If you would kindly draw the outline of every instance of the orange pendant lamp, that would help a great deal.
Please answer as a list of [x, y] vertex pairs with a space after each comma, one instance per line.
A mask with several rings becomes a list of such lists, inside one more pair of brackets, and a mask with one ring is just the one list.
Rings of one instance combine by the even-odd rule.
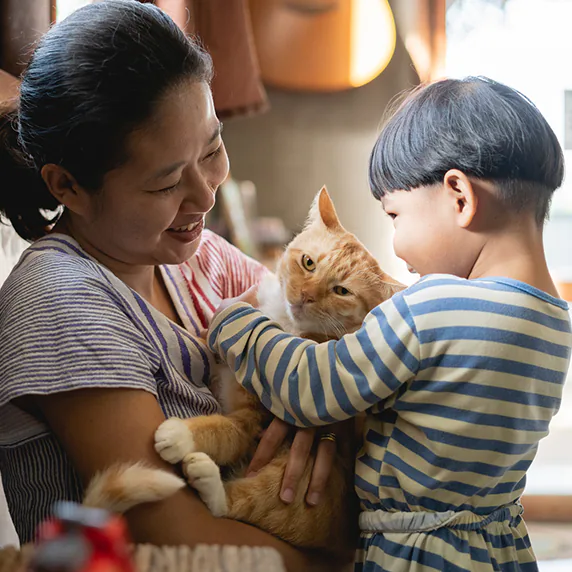
[[358, 87], [371, 81], [383, 71], [390, 61], [395, 49], [396, 33], [393, 15], [387, 0], [250, 0], [253, 32], [263, 79], [269, 85], [285, 89], [313, 92], [329, 92]]

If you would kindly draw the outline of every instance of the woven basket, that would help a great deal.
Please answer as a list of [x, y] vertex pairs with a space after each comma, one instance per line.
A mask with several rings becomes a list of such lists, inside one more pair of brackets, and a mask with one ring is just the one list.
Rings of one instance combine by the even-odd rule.
[[[246, 547], [207, 545], [199, 545], [192, 549], [186, 546], [172, 547], [159, 547], [151, 545], [137, 545], [134, 550], [134, 561], [138, 572], [285, 572], [285, 568], [281, 557], [278, 552], [271, 548], [263, 547]], [[33, 553], [33, 546], [28, 545], [19, 550], [12, 547], [0, 549], [0, 572], [25, 572], [29, 561]]]

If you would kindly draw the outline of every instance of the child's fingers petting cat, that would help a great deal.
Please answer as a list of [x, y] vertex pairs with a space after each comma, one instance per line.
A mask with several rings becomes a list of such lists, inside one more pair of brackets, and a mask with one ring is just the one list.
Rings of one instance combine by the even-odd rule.
[[275, 418], [265, 431], [259, 443], [255, 453], [247, 471], [247, 476], [252, 476], [258, 472], [272, 460], [288, 435], [292, 431], [293, 427], [280, 419]]
[[259, 306], [258, 297], [258, 293], [259, 285], [255, 284], [239, 296], [237, 297], [237, 301], [245, 302], [251, 305], [256, 308], [260, 307]]
[[291, 449], [289, 453], [288, 460], [283, 479], [280, 496], [281, 500], [287, 504], [291, 503], [294, 499], [308, 461], [314, 441], [316, 430], [312, 428], [310, 429], [298, 429], [294, 438]]
[[236, 303], [240, 302], [244, 302], [249, 304], [256, 308], [260, 307], [259, 306], [258, 299], [258, 285], [254, 285], [247, 290], [239, 296], [232, 298], [228, 298], [222, 301], [218, 307], [213, 317], [213, 321], [223, 310]]

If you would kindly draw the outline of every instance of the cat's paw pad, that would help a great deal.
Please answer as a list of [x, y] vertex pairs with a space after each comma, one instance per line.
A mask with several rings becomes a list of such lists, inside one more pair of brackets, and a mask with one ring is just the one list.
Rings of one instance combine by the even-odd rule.
[[220, 473], [220, 469], [216, 464], [207, 454], [200, 452], [187, 454], [183, 460], [183, 470], [190, 485], [197, 490], [201, 498], [215, 517], [223, 517], [228, 513], [227, 506], [226, 494]]
[[155, 433], [155, 450], [164, 460], [173, 464], [180, 462], [187, 455], [193, 452], [195, 447], [194, 440], [192, 433], [181, 419], [172, 418], [163, 422], [159, 427]]

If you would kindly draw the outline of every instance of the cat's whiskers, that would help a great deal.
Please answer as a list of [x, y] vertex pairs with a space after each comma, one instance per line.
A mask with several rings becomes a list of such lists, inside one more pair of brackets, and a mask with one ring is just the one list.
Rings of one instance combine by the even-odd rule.
[[321, 310], [315, 310], [315, 315], [314, 319], [318, 329], [326, 338], [329, 336], [328, 325], [329, 319], [329, 315], [325, 311]]
[[340, 338], [346, 331], [346, 330], [341, 320], [330, 314], [325, 311], [320, 311], [321, 326], [324, 328], [324, 335], [329, 336], [330, 332], [326, 330], [326, 326], [333, 332], [336, 338]]

